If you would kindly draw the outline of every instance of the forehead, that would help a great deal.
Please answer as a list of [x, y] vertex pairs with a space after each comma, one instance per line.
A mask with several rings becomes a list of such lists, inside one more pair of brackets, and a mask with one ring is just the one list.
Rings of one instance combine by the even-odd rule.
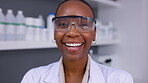
[[61, 5], [60, 6], [57, 11], [56, 17], [57, 16], [64, 16], [73, 15], [80, 16], [93, 17], [93, 13], [90, 7], [84, 3], [80, 1], [68, 1], [66, 2]]

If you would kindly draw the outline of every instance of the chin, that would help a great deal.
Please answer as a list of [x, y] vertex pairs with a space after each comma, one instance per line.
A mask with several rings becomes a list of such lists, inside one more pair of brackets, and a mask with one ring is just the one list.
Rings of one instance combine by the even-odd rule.
[[68, 60], [70, 61], [74, 61], [82, 59], [85, 55], [83, 54], [64, 54], [63, 57]]

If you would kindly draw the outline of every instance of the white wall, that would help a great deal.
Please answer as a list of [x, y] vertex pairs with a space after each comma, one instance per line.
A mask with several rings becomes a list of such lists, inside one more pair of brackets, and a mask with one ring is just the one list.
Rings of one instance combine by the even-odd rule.
[[133, 75], [135, 82], [136, 83], [148, 83], [148, 28], [148, 6], [148, 0], [120, 0], [119, 2], [121, 3], [121, 7], [117, 8], [103, 9], [103, 10], [101, 9], [99, 14], [100, 20], [104, 20], [104, 22], [107, 20], [113, 20], [114, 24], [115, 23], [117, 24], [114, 26], [118, 27], [119, 32], [119, 36], [120, 42], [118, 46], [117, 47], [117, 53], [114, 57], [115, 59], [112, 64], [113, 64], [113, 67], [116, 67], [127, 71]]

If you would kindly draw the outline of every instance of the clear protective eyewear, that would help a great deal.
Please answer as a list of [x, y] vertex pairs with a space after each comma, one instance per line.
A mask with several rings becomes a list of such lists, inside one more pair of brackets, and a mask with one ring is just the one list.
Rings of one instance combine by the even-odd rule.
[[58, 16], [60, 17], [56, 17], [52, 19], [53, 23], [54, 23], [55, 29], [53, 30], [63, 32], [67, 32], [71, 29], [72, 25], [76, 27], [77, 31], [82, 32], [89, 32], [94, 31], [95, 26], [96, 22], [93, 18], [89, 17], [79, 16]]

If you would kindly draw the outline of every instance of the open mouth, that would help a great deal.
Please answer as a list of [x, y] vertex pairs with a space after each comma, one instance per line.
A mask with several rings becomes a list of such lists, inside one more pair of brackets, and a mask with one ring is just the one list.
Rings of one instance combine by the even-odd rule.
[[72, 47], [77, 47], [82, 45], [84, 43], [63, 43], [67, 46]]
[[83, 44], [84, 43], [64, 43], [65, 46], [68, 51], [74, 51], [72, 52], [76, 51], [79, 51], [81, 48]]

